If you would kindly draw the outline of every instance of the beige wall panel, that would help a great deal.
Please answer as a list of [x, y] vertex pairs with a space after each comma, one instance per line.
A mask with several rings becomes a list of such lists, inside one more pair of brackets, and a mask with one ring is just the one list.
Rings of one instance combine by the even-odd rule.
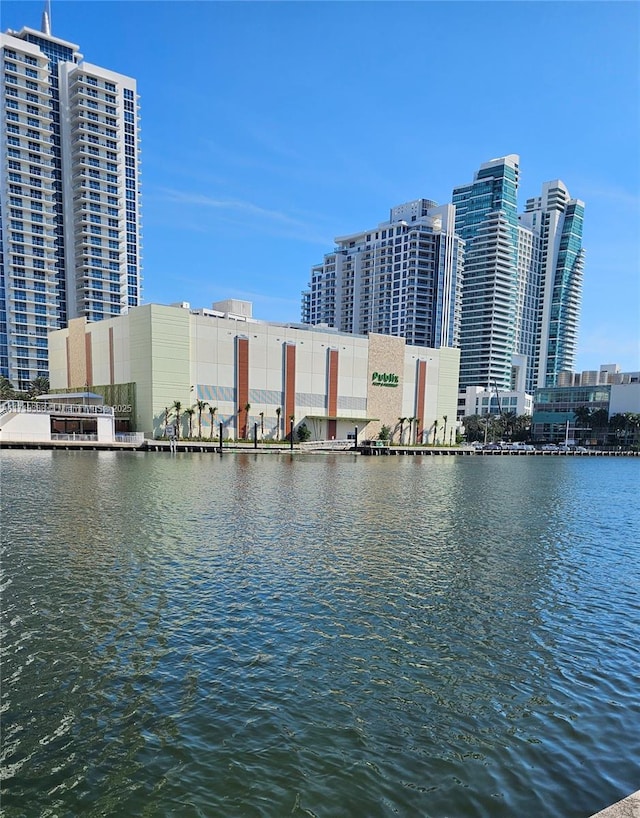
[[109, 358], [109, 341], [108, 326], [112, 323], [106, 321], [88, 325], [91, 337], [92, 364], [93, 382], [96, 385], [102, 385], [109, 384], [110, 375]]
[[130, 323], [129, 314], [119, 319], [114, 319], [106, 322], [113, 327], [114, 331], [113, 353], [114, 357], [114, 383], [129, 383], [135, 380], [132, 376], [131, 369], [131, 361], [129, 353], [130, 345]]
[[[370, 424], [368, 434], [376, 436], [382, 425], [388, 425], [393, 429], [397, 423], [397, 419], [402, 413], [405, 347], [404, 339], [395, 337], [375, 334], [369, 334], [369, 341], [368, 384], [367, 391], [367, 416], [380, 419]], [[372, 386], [372, 378], [374, 372], [398, 375], [399, 381], [398, 387]]]
[[[196, 401], [195, 389], [191, 390], [190, 341], [189, 311], [155, 305], [149, 305], [131, 311], [131, 336], [132, 372], [138, 385], [137, 404], [139, 416], [152, 419], [155, 434], [161, 433], [164, 420], [165, 407], [169, 407], [178, 399], [184, 407], [192, 406]], [[145, 362], [151, 359], [151, 372]]]
[[69, 322], [68, 330], [69, 344], [69, 382], [71, 387], [75, 389], [84, 389], [87, 380], [86, 359], [85, 334], [87, 323], [85, 317], [73, 319]]
[[68, 329], [56, 331], [49, 334], [48, 339], [49, 371], [50, 383], [50, 387], [52, 391], [63, 389], [67, 388], [67, 362], [66, 343], [68, 336]]

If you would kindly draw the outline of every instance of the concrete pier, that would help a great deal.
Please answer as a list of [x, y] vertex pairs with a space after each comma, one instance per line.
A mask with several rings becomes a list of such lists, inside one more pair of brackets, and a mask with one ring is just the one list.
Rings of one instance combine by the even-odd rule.
[[640, 790], [618, 802], [591, 816], [591, 818], [640, 818]]

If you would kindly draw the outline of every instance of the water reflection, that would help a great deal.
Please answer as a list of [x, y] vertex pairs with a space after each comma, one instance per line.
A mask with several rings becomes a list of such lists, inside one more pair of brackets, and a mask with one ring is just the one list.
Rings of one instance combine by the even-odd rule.
[[[637, 478], [635, 463], [511, 458], [391, 458], [176, 455], [3, 452], [4, 636], [5, 813], [17, 817], [28, 802], [38, 814], [304, 815], [585, 815], [631, 790], [638, 757], [624, 738], [640, 721], [632, 669], [639, 645], [640, 608], [637, 591], [638, 513], [631, 499]], [[629, 523], [622, 531], [597, 527], [619, 500]], [[609, 604], [613, 585], [618, 605]]]

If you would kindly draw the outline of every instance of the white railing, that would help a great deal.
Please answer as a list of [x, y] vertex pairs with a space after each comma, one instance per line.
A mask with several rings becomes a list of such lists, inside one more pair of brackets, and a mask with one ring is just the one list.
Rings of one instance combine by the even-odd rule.
[[51, 441], [86, 441], [97, 442], [98, 438], [97, 434], [71, 433], [51, 433]]
[[114, 410], [110, 406], [48, 402], [40, 401], [36, 402], [30, 401], [9, 400], [0, 404], [0, 417], [8, 412], [27, 413], [35, 413], [81, 415], [114, 415]]
[[300, 450], [309, 450], [342, 451], [352, 449], [355, 445], [355, 440], [331, 440], [309, 441], [299, 444]]
[[116, 433], [115, 438], [116, 443], [138, 444], [142, 444], [144, 441], [144, 432], [136, 432], [134, 433]]

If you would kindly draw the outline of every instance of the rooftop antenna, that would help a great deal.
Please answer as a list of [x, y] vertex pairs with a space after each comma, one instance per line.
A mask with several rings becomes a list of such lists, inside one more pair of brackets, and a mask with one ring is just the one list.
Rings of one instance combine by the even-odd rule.
[[41, 29], [42, 33], [46, 35], [51, 36], [51, 13], [50, 0], [45, 0], [45, 4], [44, 9], [42, 14]]

